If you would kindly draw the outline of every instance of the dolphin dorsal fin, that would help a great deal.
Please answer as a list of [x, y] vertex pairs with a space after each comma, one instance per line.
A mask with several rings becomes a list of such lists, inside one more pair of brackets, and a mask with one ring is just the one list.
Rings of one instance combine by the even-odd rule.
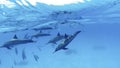
[[66, 33], [64, 37], [67, 38], [68, 36]]
[[60, 33], [58, 32], [57, 36], [60, 36]]
[[13, 38], [14, 39], [18, 39], [17, 35], [15, 34]]

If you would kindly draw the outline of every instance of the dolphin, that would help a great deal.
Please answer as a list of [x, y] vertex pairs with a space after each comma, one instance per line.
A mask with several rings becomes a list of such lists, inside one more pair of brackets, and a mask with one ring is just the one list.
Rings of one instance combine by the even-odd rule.
[[25, 51], [25, 47], [22, 51], [22, 58], [23, 60], [27, 59], [27, 57]]
[[55, 44], [59, 41], [65, 38], [64, 37], [64, 36], [59, 33], [58, 32], [57, 36], [52, 39], [48, 41], [48, 43], [52, 43]]
[[18, 55], [18, 50], [19, 49], [15, 48], [15, 54]]
[[38, 28], [34, 28], [32, 29], [36, 31], [41, 30], [51, 30], [55, 28], [51, 27], [46, 26], [48, 27], [42, 27]]
[[39, 33], [32, 35], [31, 38], [35, 37], [36, 38], [46, 36], [50, 36], [52, 34], [47, 33], [43, 33], [39, 32]]
[[15, 46], [17, 45], [30, 43], [37, 42], [32, 40], [33, 39], [18, 39], [18, 36], [17, 38], [16, 33], [13, 38], [14, 39], [10, 39], [12, 40], [6, 42], [1, 46], [0, 47], [1, 48], [6, 47], [4, 48], [10, 49]]
[[58, 45], [53, 53], [54, 53], [62, 49], [65, 50], [69, 49], [65, 47], [78, 35], [81, 31], [78, 31], [76, 32], [72, 35], [68, 36]]

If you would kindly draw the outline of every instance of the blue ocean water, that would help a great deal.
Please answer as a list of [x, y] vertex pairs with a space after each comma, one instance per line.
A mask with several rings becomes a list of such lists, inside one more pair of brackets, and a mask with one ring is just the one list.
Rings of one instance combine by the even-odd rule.
[[[80, 6], [81, 3], [68, 5], [60, 6], [56, 6], [48, 5], [40, 3], [37, 3], [37, 5], [33, 6], [30, 3], [29, 6], [22, 5], [22, 6], [16, 3], [16, 1], [10, 1], [16, 4], [15, 5], [14, 7], [10, 8], [3, 4], [0, 5], [0, 36], [0, 68], [120, 68], [120, 29], [120, 22], [119, 24], [120, 18], [120, 10], [119, 8], [120, 4], [119, 0], [112, 0], [108, 2], [103, 2], [103, 4], [100, 0], [100, 3], [96, 1], [85, 3]], [[69, 36], [68, 37], [73, 35], [78, 31], [82, 31], [66, 46], [67, 50], [62, 49], [54, 53], [55, 50], [59, 44], [63, 43], [66, 38], [62, 39], [55, 44], [49, 43], [48, 45], [48, 42], [59, 34], [65, 36], [65, 34]], [[24, 40], [29, 39], [35, 41], [35, 42], [30, 43], [11, 46], [11, 44], [17, 44], [14, 42], [9, 42], [15, 40], [17, 40], [14, 38], [15, 34], [18, 38], [17, 39]], [[49, 36], [41, 36], [32, 38], [32, 36], [38, 34], [42, 34], [40, 33], [46, 33], [51, 35]], [[10, 49], [2, 46], [8, 42], [9, 40], [8, 46], [12, 47]], [[52, 27], [52, 29], [39, 29], [43, 27]]]

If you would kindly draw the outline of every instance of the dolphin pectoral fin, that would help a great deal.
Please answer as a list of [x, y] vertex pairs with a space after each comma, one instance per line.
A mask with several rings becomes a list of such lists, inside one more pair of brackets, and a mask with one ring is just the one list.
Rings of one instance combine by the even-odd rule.
[[67, 50], [69, 48], [63, 48], [63, 50]]

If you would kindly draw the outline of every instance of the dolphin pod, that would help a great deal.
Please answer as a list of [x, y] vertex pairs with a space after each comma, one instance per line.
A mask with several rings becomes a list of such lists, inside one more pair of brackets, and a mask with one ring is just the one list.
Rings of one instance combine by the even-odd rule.
[[[65, 47], [78, 35], [81, 31], [76, 31], [74, 34], [70, 35], [64, 34], [66, 35], [61, 35], [58, 31], [58, 33], [55, 37], [50, 40], [49, 40], [47, 44], [51, 43], [55, 44], [59, 41], [62, 40], [55, 49], [54, 52], [54, 53], [58, 51], [64, 49], [62, 50], [66, 50], [69, 49]], [[1, 48], [5, 48], [10, 49], [18, 45], [30, 43], [32, 43], [37, 42], [31, 39], [33, 38], [29, 39], [18, 39], [17, 35], [15, 34], [13, 38], [10, 40], [6, 42], [1, 46], [0, 47]], [[43, 33], [40, 32], [36, 34], [31, 36], [32, 37], [38, 37], [41, 36], [39, 37], [44, 36], [49, 36], [50, 34], [45, 33], [47, 34]], [[15, 52], [17, 55], [17, 50], [15, 47]]]
[[[62, 50], [67, 50], [68, 48], [67, 49], [68, 43], [69, 45], [72, 41], [81, 31], [76, 31], [76, 32], [70, 35], [66, 35], [68, 34], [63, 35], [58, 32], [58, 33], [55, 37], [50, 40], [49, 40], [47, 44], [51, 43], [56, 44], [57, 44], [58, 41], [60, 41], [60, 42], [56, 47], [53, 53], [57, 53], [55, 52]], [[33, 38], [29, 39], [30, 37], [26, 34], [24, 38], [25, 39], [18, 39], [17, 35], [15, 34], [13, 38], [10, 40], [6, 42], [1, 46], [0, 47], [0, 48], [4, 48], [11, 49], [14, 47], [15, 47], [15, 54], [18, 55], [18, 48], [17, 48], [14, 46], [25, 44], [37, 42], [31, 39]], [[21, 58], [22, 56], [22, 61], [26, 61], [27, 60], [27, 56], [25, 51], [25, 47], [22, 51]], [[42, 33], [41, 34], [40, 32], [36, 34], [31, 36], [32, 37], [38, 37], [45, 36], [49, 36], [49, 35]], [[40, 61], [39, 60], [39, 56], [35, 54], [33, 54], [33, 57], [36, 62]], [[18, 62], [14, 62], [14, 65], [18, 65], [19, 63]], [[0, 65], [2, 63], [1, 59], [0, 61]], [[25, 62], [24, 64], [26, 64]], [[44, 35], [41, 35], [42, 34]]]

